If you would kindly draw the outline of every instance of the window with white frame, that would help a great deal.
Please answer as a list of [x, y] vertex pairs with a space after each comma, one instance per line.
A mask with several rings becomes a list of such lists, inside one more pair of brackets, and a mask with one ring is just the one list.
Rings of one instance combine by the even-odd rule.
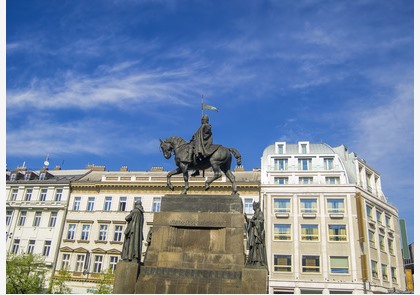
[[83, 224], [82, 229], [81, 236], [81, 240], [87, 241], [88, 240], [89, 240], [90, 225], [88, 224]]
[[35, 246], [35, 242], [37, 241], [33, 240], [29, 240], [27, 252], [27, 254], [30, 254], [34, 252]]
[[276, 241], [280, 241], [291, 240], [292, 235], [291, 234], [291, 224], [274, 224], [274, 232], [273, 239]]
[[94, 258], [94, 267], [93, 272], [96, 273], [100, 273], [102, 269], [103, 255], [95, 255]]
[[327, 170], [333, 170], [333, 160], [335, 159], [331, 158], [324, 158], [324, 169]]
[[385, 252], [386, 250], [385, 241], [385, 237], [383, 235], [379, 235], [379, 247], [382, 252]]
[[121, 211], [125, 211], [126, 210], [127, 198], [128, 197], [120, 197], [119, 202], [119, 209], [117, 210]]
[[40, 180], [44, 180], [46, 175], [45, 171], [44, 173], [43, 171], [41, 174], [40, 172], [39, 179]]
[[301, 240], [304, 241], [319, 241], [319, 229], [318, 224], [301, 224]]
[[369, 219], [373, 219], [373, 210], [371, 206], [367, 205], [366, 206], [366, 212], [367, 216]]
[[68, 226], [67, 239], [70, 240], [74, 240], [75, 238], [76, 224], [69, 224]]
[[349, 264], [348, 257], [346, 256], [330, 256], [330, 273], [335, 274], [348, 274], [349, 272]]
[[329, 241], [338, 241], [342, 242], [347, 241], [347, 226], [342, 224], [331, 224], [329, 225], [328, 226], [328, 231]]
[[396, 267], [391, 267], [391, 272], [392, 282], [395, 284], [399, 283], [398, 282], [397, 275], [397, 271]]
[[61, 201], [62, 197], [63, 189], [57, 189], [56, 192], [55, 197], [55, 201]]
[[99, 233], [99, 237], [98, 240], [101, 241], [106, 241], [108, 228], [108, 225], [100, 225]]
[[384, 281], [388, 281], [388, 266], [385, 264], [381, 264], [382, 277]]
[[313, 184], [313, 177], [299, 177], [299, 184]]
[[288, 168], [288, 159], [274, 159], [275, 169], [276, 170], [287, 170]]
[[112, 199], [112, 197], [110, 196], [106, 196], [105, 199], [104, 207], [104, 211], [111, 211]]
[[49, 221], [48, 226], [51, 227], [55, 227], [57, 219], [58, 212], [52, 211], [54, 212], [51, 212]]
[[285, 147], [285, 143], [276, 143], [276, 153], [279, 154], [284, 154], [286, 152]]
[[373, 231], [369, 230], [368, 232], [369, 244], [371, 248], [375, 248], [376, 247], [375, 238], [375, 233]]
[[17, 254], [19, 253], [19, 249], [20, 239], [14, 239], [14, 241], [12, 251], [13, 254]]
[[244, 213], [247, 214], [252, 214], [254, 213], [253, 206], [253, 199], [247, 198], [244, 201]]
[[377, 209], [376, 210], [376, 217], [378, 224], [382, 224], [382, 211], [381, 211]]
[[12, 173], [10, 177], [10, 181], [15, 181], [17, 176], [16, 173]]
[[73, 210], [75, 211], [79, 211], [80, 209], [81, 197], [75, 197], [73, 205]]
[[6, 225], [9, 226], [11, 222], [13, 213], [13, 210], [6, 210]]
[[31, 173], [26, 173], [24, 177], [24, 180], [30, 180], [31, 176]]
[[388, 239], [388, 248], [389, 254], [394, 255], [394, 244], [393, 239]]
[[273, 265], [275, 273], [276, 272], [291, 272], [292, 270], [292, 256], [290, 255], [281, 255], [275, 254], [274, 257]]
[[340, 177], [325, 177], [325, 183], [328, 184], [340, 184]]
[[18, 189], [12, 189], [11, 194], [10, 200], [12, 201], [16, 201], [18, 193]]
[[317, 199], [313, 198], [301, 198], [300, 201], [300, 209], [301, 213], [317, 213], [318, 211], [317, 203]]
[[372, 276], [374, 278], [378, 278], [379, 276], [378, 277], [378, 272], [377, 261], [371, 260], [371, 264]]
[[306, 143], [300, 143], [299, 145], [300, 149], [300, 153], [305, 154], [309, 153], [308, 152], [308, 144]]
[[328, 198], [327, 201], [327, 212], [330, 214], [341, 214], [345, 213], [344, 199], [342, 198]]
[[45, 189], [41, 189], [40, 196], [39, 200], [42, 201], [46, 201], [47, 191], [47, 189], [43, 188]]
[[48, 256], [50, 252], [51, 245], [51, 241], [50, 240], [46, 240], [44, 243], [44, 245], [42, 255], [44, 256]]
[[274, 213], [290, 213], [291, 211], [291, 202], [290, 198], [274, 198], [274, 203], [273, 207]]
[[69, 268], [70, 258], [70, 254], [66, 253], [63, 253], [62, 257], [61, 270], [64, 270]]
[[82, 272], [84, 267], [85, 258], [85, 254], [78, 254], [76, 258], [76, 263], [75, 272]]
[[27, 189], [25, 196], [25, 201], [30, 201], [32, 196], [33, 189]]
[[18, 226], [24, 226], [26, 221], [27, 211], [21, 211], [18, 223]]
[[88, 197], [87, 207], [86, 210], [88, 211], [92, 211], [94, 210], [95, 198], [96, 197]]
[[288, 177], [274, 177], [274, 183], [277, 184], [288, 184]]
[[320, 260], [319, 256], [313, 255], [303, 255], [302, 258], [302, 272], [306, 273], [310, 272], [311, 273], [319, 273], [320, 271]]
[[41, 211], [36, 211], [35, 214], [33, 222], [33, 226], [36, 227], [38, 227], [40, 224], [42, 213]]
[[385, 224], [388, 229], [392, 229], [391, 218], [391, 216], [387, 215], [385, 215], [385, 223], [387, 224]]
[[298, 162], [299, 170], [312, 170], [312, 159], [310, 158], [300, 158], [302, 159], [298, 159]]
[[155, 212], [160, 212], [161, 198], [159, 197], [154, 197], [153, 200], [153, 206], [152, 211]]
[[123, 226], [119, 225], [115, 225], [114, 235], [114, 239], [112, 239], [116, 242], [121, 242], [122, 240]]
[[118, 256], [110, 256], [110, 263], [109, 268], [113, 274], [115, 272], [116, 266], [118, 262], [119, 258]]

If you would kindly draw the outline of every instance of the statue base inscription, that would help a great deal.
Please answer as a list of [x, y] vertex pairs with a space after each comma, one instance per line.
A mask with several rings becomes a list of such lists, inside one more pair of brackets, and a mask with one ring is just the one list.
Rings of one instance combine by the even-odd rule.
[[[244, 222], [242, 202], [238, 195], [221, 196], [203, 195], [167, 195], [162, 198], [161, 207], [161, 212], [155, 213], [153, 224], [153, 233], [146, 260], [140, 270], [140, 274], [135, 287], [135, 293], [152, 294], [160, 293], [195, 294], [222, 294], [266, 293], [266, 270], [251, 270], [251, 272], [265, 272], [260, 274], [252, 280], [249, 279], [252, 275], [244, 265], [245, 261], [244, 250]], [[259, 288], [248, 284], [259, 284]]]

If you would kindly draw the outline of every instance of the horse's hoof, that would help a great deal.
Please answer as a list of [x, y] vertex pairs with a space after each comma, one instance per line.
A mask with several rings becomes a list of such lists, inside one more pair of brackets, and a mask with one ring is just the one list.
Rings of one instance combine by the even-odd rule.
[[210, 185], [206, 183], [205, 186], [205, 191], [209, 190], [210, 189]]
[[174, 187], [173, 186], [169, 186], [168, 184], [168, 188], [172, 191], [174, 191]]

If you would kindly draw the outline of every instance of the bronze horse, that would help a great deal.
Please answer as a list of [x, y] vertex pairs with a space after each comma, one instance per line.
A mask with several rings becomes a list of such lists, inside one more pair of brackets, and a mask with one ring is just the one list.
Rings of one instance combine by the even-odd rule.
[[237, 188], [234, 175], [230, 169], [232, 158], [232, 152], [237, 161], [237, 165], [241, 165], [241, 156], [235, 148], [228, 148], [221, 146], [212, 154], [201, 161], [197, 161], [192, 162], [189, 153], [189, 144], [183, 139], [176, 136], [167, 138], [166, 140], [161, 141], [160, 147], [165, 158], [168, 159], [172, 156], [172, 152], [174, 153], [175, 161], [177, 168], [171, 171], [167, 175], [167, 185], [169, 189], [174, 190], [173, 186], [170, 179], [172, 175], [183, 173], [185, 185], [182, 194], [186, 194], [189, 189], [188, 178], [189, 180], [188, 170], [192, 169], [197, 170], [203, 170], [211, 167], [214, 173], [213, 177], [205, 182], [205, 190], [209, 189], [211, 183], [222, 176], [222, 170], [232, 184], [232, 194], [237, 194]]

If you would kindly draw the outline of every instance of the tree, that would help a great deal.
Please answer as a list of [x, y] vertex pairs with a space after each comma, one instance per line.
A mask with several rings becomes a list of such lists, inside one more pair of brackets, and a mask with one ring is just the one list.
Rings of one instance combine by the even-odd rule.
[[24, 294], [43, 293], [46, 272], [48, 271], [45, 265], [44, 260], [40, 255], [24, 254], [18, 255], [8, 254], [6, 260], [6, 293]]
[[97, 294], [111, 294], [113, 291], [114, 274], [113, 274], [111, 269], [107, 269], [109, 270], [107, 272], [103, 272], [101, 273], [101, 277], [98, 283], [97, 284], [97, 290], [94, 292]]
[[64, 268], [58, 272], [58, 276], [53, 277], [51, 280], [50, 293], [57, 294], [66, 294], [71, 293], [71, 288], [70, 288], [64, 283], [71, 279], [71, 275], [67, 268]]

